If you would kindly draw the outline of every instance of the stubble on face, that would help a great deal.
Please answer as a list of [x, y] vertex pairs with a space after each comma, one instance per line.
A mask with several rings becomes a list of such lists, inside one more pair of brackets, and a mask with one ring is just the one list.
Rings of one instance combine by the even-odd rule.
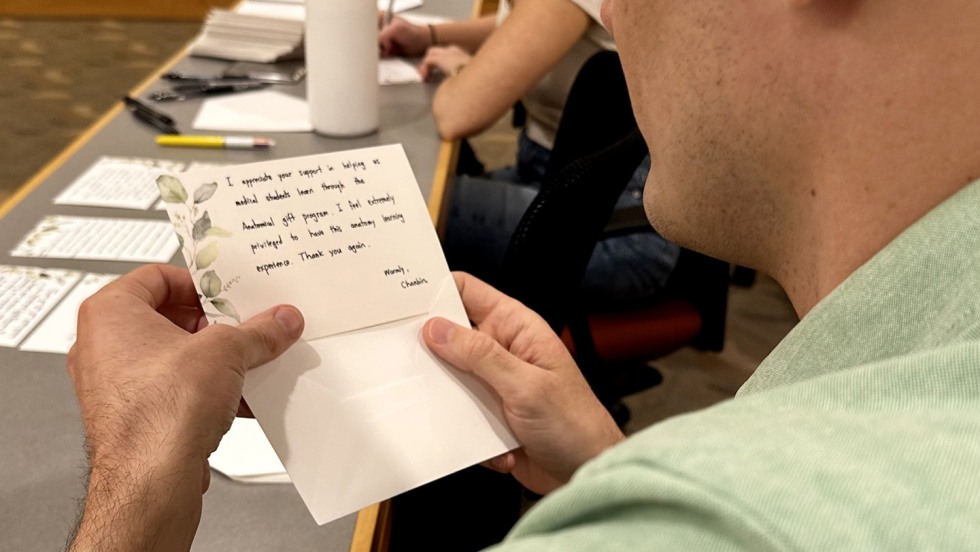
[[759, 265], [758, 237], [772, 233], [779, 215], [766, 164], [780, 145], [772, 143], [776, 136], [765, 131], [770, 121], [758, 96], [766, 83], [764, 53], [752, 50], [757, 41], [745, 34], [753, 32], [745, 0], [693, 0], [686, 2], [646, 0], [614, 0], [605, 7], [604, 15], [612, 22], [638, 123], [651, 151], [652, 166], [644, 194], [644, 204], [651, 223], [662, 235], [688, 248], [749, 265]]

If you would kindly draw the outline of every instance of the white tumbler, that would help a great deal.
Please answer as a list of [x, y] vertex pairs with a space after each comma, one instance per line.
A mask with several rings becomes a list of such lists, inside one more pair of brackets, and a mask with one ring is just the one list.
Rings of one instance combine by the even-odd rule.
[[319, 134], [340, 137], [361, 136], [375, 131], [379, 128], [378, 38], [378, 13], [376, 0], [306, 0], [305, 51], [307, 77], [307, 96], [313, 130]]

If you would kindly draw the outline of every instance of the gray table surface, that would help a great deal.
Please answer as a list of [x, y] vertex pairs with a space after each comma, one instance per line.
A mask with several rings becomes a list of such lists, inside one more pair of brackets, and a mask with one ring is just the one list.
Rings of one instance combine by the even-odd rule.
[[[0, 347], [0, 551], [48, 551], [61, 549], [79, 508], [78, 500], [83, 497], [85, 464], [82, 429], [77, 406], [66, 371], [64, 355], [25, 352]], [[434, 86], [417, 84], [381, 87], [381, 131], [366, 137], [342, 140], [325, 138], [309, 133], [261, 133], [276, 138], [277, 145], [267, 152], [156, 147], [154, 131], [123, 111], [85, 144], [0, 221], [0, 264], [76, 269], [89, 272], [122, 274], [136, 267], [134, 263], [16, 258], [6, 253], [46, 214], [166, 219], [161, 212], [54, 205], [51, 199], [102, 155], [240, 163], [394, 143], [403, 143], [425, 197], [430, 193], [440, 141], [431, 118], [430, 105]], [[250, 485], [233, 482], [214, 472], [211, 487], [205, 497], [203, 517], [193, 551], [338, 551], [349, 549], [356, 514], [321, 527], [316, 525], [292, 485]], [[469, 17], [472, 4], [464, 0], [427, 0], [420, 12], [462, 19]], [[157, 105], [174, 117], [182, 131], [191, 133], [191, 122], [200, 105], [200, 100]], [[217, 72], [231, 63], [186, 57], [175, 68], [190, 72]], [[305, 84], [280, 89], [296, 95], [305, 95]]]

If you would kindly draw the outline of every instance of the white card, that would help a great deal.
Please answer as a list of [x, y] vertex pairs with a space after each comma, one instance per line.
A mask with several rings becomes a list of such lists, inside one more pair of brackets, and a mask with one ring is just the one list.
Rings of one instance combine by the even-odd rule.
[[518, 446], [502, 419], [497, 401], [484, 385], [438, 361], [420, 341], [421, 326], [432, 316], [442, 316], [466, 325], [468, 320], [403, 148], [393, 145], [160, 177], [160, 186], [206, 312], [214, 322], [235, 324], [281, 302], [296, 305], [307, 319], [303, 340], [271, 364], [249, 371], [244, 395], [316, 521], [322, 524]]
[[56, 204], [110, 207], [136, 209], [148, 209], [158, 200], [159, 193], [155, 185], [155, 178], [161, 174], [182, 171], [184, 166], [184, 162], [154, 159], [102, 156], [53, 200]]
[[20, 346], [20, 350], [27, 351], [67, 354], [76, 339], [77, 319], [77, 313], [82, 302], [107, 284], [116, 279], [118, 275], [102, 274], [86, 274], [81, 280], [38, 327]]
[[80, 278], [82, 273], [76, 271], [12, 266], [0, 266], [0, 346], [15, 347], [57, 303]]

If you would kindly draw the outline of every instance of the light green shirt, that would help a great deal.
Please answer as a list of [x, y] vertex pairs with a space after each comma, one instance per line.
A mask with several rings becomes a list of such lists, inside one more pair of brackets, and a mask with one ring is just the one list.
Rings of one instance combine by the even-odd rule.
[[645, 430], [584, 466], [568, 485], [545, 498], [522, 519], [501, 549], [537, 551], [760, 550], [866, 551], [893, 550], [980, 551], [980, 184], [968, 186], [916, 223], [845, 281], [807, 315], [767, 359], [734, 399], [694, 414], [678, 417]]

